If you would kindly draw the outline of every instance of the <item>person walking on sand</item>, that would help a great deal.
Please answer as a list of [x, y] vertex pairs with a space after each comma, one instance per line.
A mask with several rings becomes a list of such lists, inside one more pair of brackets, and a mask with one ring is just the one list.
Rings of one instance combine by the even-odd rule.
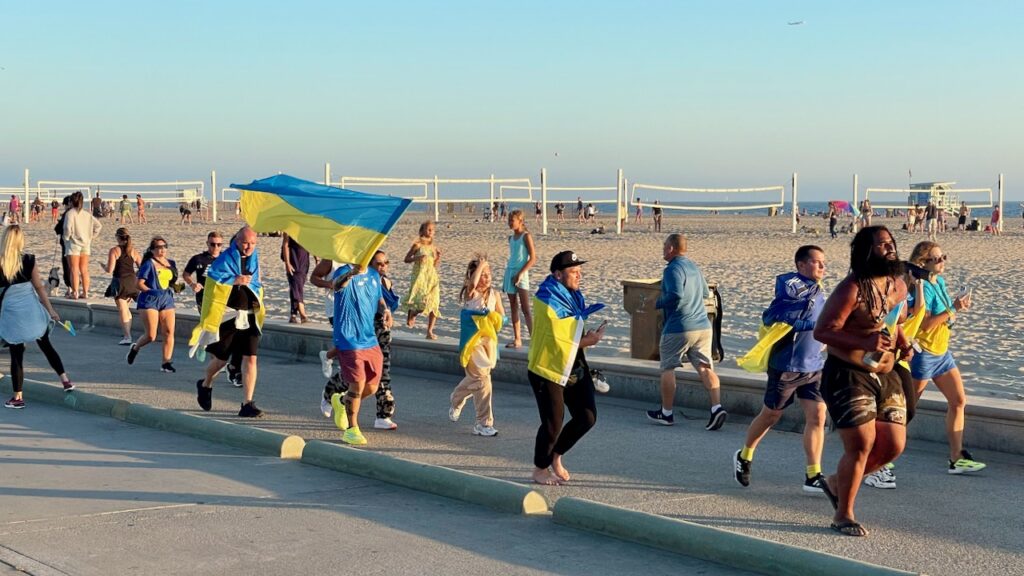
[[491, 285], [491, 270], [485, 256], [479, 254], [468, 264], [463, 287], [458, 297], [463, 306], [461, 316], [460, 361], [466, 374], [450, 395], [449, 419], [456, 423], [468, 398], [473, 397], [476, 416], [473, 434], [488, 437], [496, 436], [499, 432], [493, 427], [491, 371], [496, 365], [498, 355], [497, 346], [497, 335], [503, 322], [504, 311], [500, 297]]
[[710, 404], [710, 418], [704, 429], [711, 431], [720, 430], [727, 418], [727, 413], [721, 405], [719, 379], [713, 368], [712, 352], [713, 330], [703, 302], [710, 294], [709, 288], [700, 270], [687, 256], [687, 239], [682, 233], [669, 234], [663, 245], [663, 259], [667, 262], [661, 284], [661, 293], [656, 304], [657, 308], [662, 310], [665, 318], [660, 343], [660, 380], [661, 408], [647, 411], [647, 416], [651, 421], [668, 426], [674, 425], [673, 405], [677, 385], [675, 371], [687, 359], [697, 372], [709, 396]]
[[74, 299], [83, 299], [88, 297], [91, 280], [89, 269], [89, 259], [92, 241], [97, 237], [102, 229], [102, 225], [97, 218], [84, 209], [84, 196], [79, 190], [71, 195], [71, 207], [65, 215], [63, 223], [63, 231], [62, 235], [65, 246], [65, 254], [68, 258], [71, 275], [69, 298]]
[[[549, 268], [551, 273], [541, 284], [534, 298], [535, 322], [528, 355], [528, 378], [537, 403], [541, 422], [535, 440], [533, 482], [544, 485], [560, 485], [570, 481], [571, 475], [562, 462], [562, 457], [595, 425], [597, 417], [594, 385], [591, 371], [585, 357], [584, 349], [599, 343], [603, 337], [607, 320], [594, 330], [585, 330], [585, 323], [589, 316], [604, 308], [604, 303], [587, 306], [580, 288], [583, 261], [573, 251], [564, 251], [554, 255]], [[563, 427], [564, 411], [568, 407], [571, 418]]]
[[990, 220], [990, 231], [993, 236], [999, 236], [1001, 233], [1001, 229], [1000, 229], [1002, 217], [1001, 211], [998, 204], [993, 206], [993, 208]]
[[146, 204], [144, 200], [141, 196], [141, 194], [136, 194], [137, 213], [139, 224], [144, 224], [148, 223], [146, 216], [145, 206]]
[[420, 225], [418, 238], [412, 245], [404, 258], [404, 262], [413, 264], [411, 284], [408, 298], [404, 304], [408, 314], [406, 324], [411, 329], [414, 325], [416, 316], [420, 314], [428, 314], [426, 339], [437, 340], [434, 328], [437, 320], [440, 316], [440, 281], [438, 269], [441, 259], [441, 251], [435, 244], [435, 223], [429, 219]]
[[156, 340], [158, 328], [162, 328], [163, 343], [161, 372], [170, 373], [177, 372], [172, 363], [173, 356], [175, 325], [175, 309], [174, 296], [178, 278], [178, 271], [175, 261], [168, 256], [168, 243], [162, 236], [154, 236], [142, 260], [137, 276], [137, 287], [139, 291], [137, 302], [137, 307], [143, 318], [144, 332], [130, 348], [126, 356], [127, 364], [132, 365], [141, 349]]
[[127, 223], [134, 223], [131, 212], [131, 204], [128, 198], [127, 194], [123, 194], [119, 204], [120, 222], [123, 225]]
[[836, 472], [822, 481], [822, 489], [835, 510], [830, 528], [844, 535], [862, 537], [869, 533], [856, 519], [854, 511], [856, 497], [864, 476], [895, 460], [904, 450], [906, 438], [907, 404], [900, 373], [894, 369], [899, 353], [905, 360], [913, 355], [913, 349], [898, 323], [893, 334], [886, 326], [887, 317], [897, 312], [907, 296], [907, 288], [903, 278], [903, 264], [899, 261], [896, 243], [888, 229], [882, 225], [860, 229], [851, 243], [850, 271], [827, 300], [815, 326], [814, 339], [827, 345], [828, 356], [823, 367], [821, 392], [833, 422], [839, 432], [844, 450]]
[[37, 267], [35, 255], [24, 253], [24, 233], [19, 225], [14, 224], [5, 228], [0, 236], [0, 297], [2, 301], [0, 308], [0, 340], [9, 348], [13, 396], [3, 404], [6, 408], [22, 409], [26, 406], [23, 395], [25, 342], [35, 341], [60, 380], [66, 393], [75, 389], [67, 374], [60, 358], [49, 339], [49, 332], [54, 323], [60, 322], [60, 317], [51, 304]]
[[821, 285], [826, 269], [824, 250], [812, 244], [799, 247], [794, 258], [797, 271], [776, 276], [774, 299], [762, 315], [762, 323], [768, 327], [780, 321], [792, 327], [791, 331], [773, 346], [768, 359], [766, 391], [762, 408], [748, 428], [744, 446], [734, 454], [735, 479], [743, 487], [749, 486], [754, 451], [767, 433], [780, 419], [784, 409], [798, 398], [805, 417], [803, 444], [806, 460], [803, 492], [821, 493], [821, 458], [823, 447], [826, 410], [820, 391], [821, 372], [824, 362], [821, 343], [814, 339], [812, 330], [826, 300]]
[[643, 223], [643, 208], [641, 204], [641, 198], [637, 196], [635, 204], [636, 206], [634, 219], [634, 223], [641, 224]]
[[966, 399], [961, 374], [949, 349], [950, 329], [956, 321], [958, 312], [970, 310], [971, 292], [968, 288], [951, 300], [942, 274], [946, 268], [947, 258], [939, 244], [927, 241], [916, 244], [910, 258], [910, 262], [928, 271], [928, 277], [919, 281], [923, 284], [923, 292], [919, 299], [911, 292], [910, 305], [912, 312], [924, 307], [924, 316], [916, 340], [922, 349], [914, 356], [910, 364], [917, 396], [921, 395], [930, 379], [947, 400], [946, 429], [949, 447], [948, 474], [974, 473], [983, 469], [987, 466], [975, 460], [963, 447]]
[[530, 295], [529, 268], [536, 262], [536, 253], [532, 236], [526, 228], [524, 216], [521, 210], [513, 210], [508, 216], [508, 226], [513, 232], [508, 239], [510, 255], [503, 279], [502, 291], [508, 295], [513, 336], [513, 342], [508, 344], [506, 348], [520, 348], [522, 344], [521, 333], [520, 310], [528, 333], [532, 333], [532, 317], [530, 307]]
[[106, 296], [113, 297], [121, 320], [123, 336], [118, 345], [131, 345], [133, 341], [131, 334], [132, 317], [130, 303], [136, 300], [139, 294], [137, 279], [137, 270], [141, 264], [141, 255], [134, 249], [131, 236], [126, 228], [117, 228], [115, 235], [117, 244], [109, 250], [107, 262], [103, 267], [104, 271], [113, 275]]
[[662, 208], [660, 205], [660, 200], [655, 199], [652, 209], [652, 215], [654, 226], [654, 231], [658, 233], [662, 232]]

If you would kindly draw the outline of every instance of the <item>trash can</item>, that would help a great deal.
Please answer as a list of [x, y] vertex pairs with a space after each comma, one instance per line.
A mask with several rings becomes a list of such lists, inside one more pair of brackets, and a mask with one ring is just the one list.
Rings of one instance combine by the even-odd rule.
[[[623, 287], [623, 306], [631, 314], [630, 333], [630, 354], [632, 358], [651, 360], [660, 360], [660, 339], [664, 321], [663, 312], [654, 306], [660, 294], [660, 279], [628, 279], [620, 281]], [[705, 301], [705, 308], [713, 328], [712, 359], [719, 363], [724, 357], [724, 350], [721, 344], [722, 301], [716, 283], [709, 283], [709, 296]]]

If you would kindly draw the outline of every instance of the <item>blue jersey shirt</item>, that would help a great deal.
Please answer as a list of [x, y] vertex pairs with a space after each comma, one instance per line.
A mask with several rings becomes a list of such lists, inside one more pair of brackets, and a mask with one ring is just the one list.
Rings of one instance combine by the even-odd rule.
[[[383, 294], [379, 272], [369, 267], [366, 272], [352, 277], [344, 288], [334, 293], [334, 314], [333, 337], [334, 346], [339, 350], [346, 351], [369, 349], [379, 345], [374, 330], [374, 317]], [[344, 265], [336, 270], [331, 279], [335, 279], [352, 269], [352, 265]]]
[[664, 312], [664, 321], [663, 334], [679, 333], [712, 328], [704, 306], [704, 301], [710, 294], [708, 286], [703, 276], [695, 264], [684, 256], [680, 255], [673, 258], [665, 268], [661, 285], [661, 293], [655, 306]]
[[825, 359], [822, 353], [822, 344], [814, 339], [813, 330], [826, 300], [820, 285], [815, 281], [796, 272], [790, 272], [776, 277], [774, 299], [762, 315], [762, 322], [767, 326], [782, 321], [793, 327], [792, 331], [781, 339], [771, 350], [768, 365], [773, 369], [785, 372], [814, 372], [822, 370]]

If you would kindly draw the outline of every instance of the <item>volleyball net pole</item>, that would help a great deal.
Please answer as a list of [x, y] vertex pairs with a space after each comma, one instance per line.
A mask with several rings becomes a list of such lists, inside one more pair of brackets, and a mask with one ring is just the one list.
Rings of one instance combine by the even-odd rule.
[[1005, 219], [1005, 214], [1003, 210], [1004, 198], [1004, 174], [1000, 172], [998, 180], [998, 205], [1000, 213], [1000, 218], [997, 224], [999, 232], [1002, 232]]
[[791, 186], [791, 233], [797, 233], [798, 215], [798, 173], [794, 171], [792, 175]]
[[217, 182], [216, 177], [216, 171], [211, 169], [211, 219], [213, 224], [216, 224], [218, 220]]
[[858, 224], [859, 218], [856, 217], [856, 211], [858, 211], [858, 190], [859, 186], [858, 179], [858, 174], [853, 174], [853, 204], [850, 211], [854, 213], [854, 217], [852, 227], [852, 232], [855, 234], [858, 230]]
[[22, 216], [23, 222], [28, 222], [29, 216], [29, 205], [30, 183], [30, 177], [29, 170], [27, 167], [24, 171], [24, 200], [22, 210], [23, 214]]

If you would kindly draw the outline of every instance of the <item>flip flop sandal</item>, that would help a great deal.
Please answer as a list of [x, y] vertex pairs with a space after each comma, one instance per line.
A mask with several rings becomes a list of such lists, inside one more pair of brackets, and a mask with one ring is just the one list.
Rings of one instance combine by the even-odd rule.
[[862, 525], [855, 521], [844, 521], [842, 522], [832, 522], [830, 528], [835, 531], [841, 534], [853, 537], [865, 537], [869, 534]]

